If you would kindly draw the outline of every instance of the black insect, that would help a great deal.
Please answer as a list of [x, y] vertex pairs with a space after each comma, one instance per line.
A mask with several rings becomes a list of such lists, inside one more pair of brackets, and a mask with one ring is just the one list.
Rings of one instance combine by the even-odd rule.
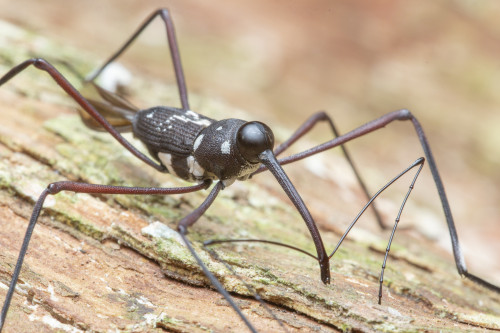
[[[66, 93], [80, 105], [82, 119], [88, 127], [109, 132], [114, 138], [136, 157], [157, 170], [197, 184], [192, 186], [172, 188], [152, 188], [99, 185], [67, 181], [49, 184], [37, 200], [25, 236], [0, 317], [0, 331], [3, 326], [21, 269], [31, 236], [46, 197], [64, 191], [105, 194], [174, 194], [187, 193], [209, 188], [213, 181], [217, 181], [205, 201], [195, 210], [179, 221], [178, 230], [187, 247], [212, 283], [227, 300], [249, 328], [256, 331], [227, 292], [203, 264], [186, 237], [187, 229], [200, 218], [216, 198], [220, 191], [237, 180], [244, 180], [267, 169], [273, 174], [301, 215], [308, 228], [318, 253], [314, 258], [319, 262], [321, 279], [326, 284], [330, 283], [329, 261], [359, 217], [378, 195], [383, 190], [412, 168], [419, 167], [404, 201], [393, 228], [380, 276], [379, 304], [381, 300], [383, 276], [388, 251], [403, 208], [424, 162], [424, 158], [419, 159], [391, 181], [372, 197], [368, 192], [344, 148], [342, 148], [369, 200], [367, 204], [349, 227], [331, 255], [327, 254], [318, 229], [309, 211], [281, 166], [344, 144], [349, 141], [374, 131], [396, 120], [412, 121], [422, 146], [436, 185], [450, 232], [456, 265], [460, 275], [494, 291], [500, 293], [500, 288], [468, 272], [459, 243], [447, 197], [426, 137], [418, 120], [406, 109], [389, 113], [343, 135], [339, 136], [331, 119], [324, 113], [318, 113], [309, 118], [290, 138], [273, 150], [274, 138], [271, 129], [261, 122], [248, 122], [237, 119], [214, 120], [190, 110], [184, 76], [172, 21], [168, 10], [161, 9], [154, 12], [116, 53], [90, 77], [86, 79], [87, 90], [93, 90], [93, 94], [84, 97], [46, 60], [38, 58], [28, 60], [14, 67], [0, 79], [0, 85], [5, 83], [31, 65], [48, 73]], [[161, 17], [165, 24], [181, 102], [181, 108], [161, 106], [140, 110], [133, 106], [123, 98], [100, 87], [94, 81], [110, 63], [120, 56], [157, 15]], [[275, 158], [319, 123], [325, 121], [330, 125], [335, 138], [303, 152], [279, 160]], [[120, 132], [131, 132], [145, 144], [151, 157], [144, 154], [125, 139]]]

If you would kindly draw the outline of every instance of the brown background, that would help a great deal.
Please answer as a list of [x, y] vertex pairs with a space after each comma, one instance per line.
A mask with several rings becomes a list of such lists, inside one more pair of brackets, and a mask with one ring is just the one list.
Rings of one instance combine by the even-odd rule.
[[[223, 1], [150, 1], [146, 2], [132, 1], [1, 1], [0, 17], [69, 44], [89, 50], [106, 58], [154, 8], [168, 6], [173, 13], [189, 88], [200, 94], [218, 97], [255, 114], [255, 118], [292, 129], [315, 110], [326, 109], [334, 118], [343, 132], [394, 109], [409, 108], [422, 122], [435, 152], [454, 212], [460, 236], [471, 271], [479, 272], [500, 284], [500, 224], [499, 194], [500, 136], [498, 132], [500, 100], [497, 92], [500, 84], [499, 36], [498, 13], [500, 5], [497, 1], [438, 3], [411, 1], [352, 1], [348, 2], [332, 1], [254, 1], [243, 2]], [[356, 160], [375, 188], [422, 154], [412, 129], [407, 125], [396, 125], [351, 145]], [[123, 60], [138, 72], [164, 76], [167, 83], [172, 81], [170, 65], [164, 61], [167, 54], [163, 29], [158, 22]], [[419, 183], [414, 200], [419, 206], [438, 212], [440, 206], [427, 171]], [[444, 246], [450, 246], [443, 219], [425, 228], [432, 228], [433, 237], [442, 237]], [[327, 139], [317, 134], [316, 140]]]

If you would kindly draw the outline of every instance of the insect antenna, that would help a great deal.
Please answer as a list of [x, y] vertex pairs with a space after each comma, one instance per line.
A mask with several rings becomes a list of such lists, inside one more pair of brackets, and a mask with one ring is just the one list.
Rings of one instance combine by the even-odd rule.
[[302, 249], [289, 244], [273, 241], [261, 239], [214, 239], [210, 240], [204, 241], [204, 246], [210, 246], [225, 243], [238, 243], [243, 242], [252, 243], [250, 242], [268, 244], [280, 246], [291, 249], [304, 254], [318, 261], [318, 257], [309, 252]]
[[381, 304], [383, 279], [386, 263], [395, 232], [399, 222], [403, 210], [408, 198], [412, 191], [425, 162], [425, 158], [421, 157], [395, 177], [380, 189], [373, 196], [361, 210], [348, 227], [340, 239], [335, 248], [329, 256], [329, 258], [332, 258], [339, 248], [355, 224], [366, 210], [380, 194], [400, 178], [415, 167], [419, 166], [401, 205], [393, 227], [391, 233], [389, 241], [386, 249], [379, 280], [379, 287], [378, 304]]
[[[380, 282], [379, 289], [379, 293], [378, 304], [381, 304], [383, 279], [386, 263], [395, 232], [400, 220], [403, 209], [413, 189], [417, 179], [423, 167], [424, 163], [424, 158], [421, 158], [420, 166], [417, 171], [412, 181], [401, 205], [396, 218], [395, 221], [386, 250], [383, 263], [379, 281]], [[417, 160], [414, 165], [416, 165], [419, 161]]]
[[[374, 194], [361, 210], [350, 224], [344, 233], [341, 237], [332, 253], [328, 256], [328, 260], [330, 260], [340, 247], [353, 227], [378, 196], [399, 179], [414, 168], [418, 166], [418, 169], [412, 181], [401, 205], [393, 227], [387, 247], [381, 270], [379, 282], [380, 282], [378, 300], [379, 304], [381, 304], [382, 293], [383, 277], [389, 252], [394, 236], [397, 227], [403, 210], [409, 196], [412, 191], [425, 162], [425, 158], [421, 157], [388, 182]], [[216, 239], [214, 240], [208, 240], [204, 242], [204, 246], [208, 246], [225, 243], [249, 242], [270, 244], [287, 248], [304, 254], [320, 262], [319, 257], [295, 246], [270, 240], [250, 239]]]
[[365, 205], [351, 223], [343, 234], [335, 248], [329, 256], [331, 258], [336, 252], [353, 227], [357, 222], [362, 215], [366, 210], [373, 202], [376, 198], [390, 186], [405, 174], [415, 167], [420, 166], [410, 186], [410, 189], [407, 194], [403, 203], [400, 208], [400, 214], [398, 214], [398, 218], [399, 217], [410, 193], [414, 186], [414, 184], [425, 162], [425, 158], [421, 157], [400, 173], [381, 188], [379, 189]]

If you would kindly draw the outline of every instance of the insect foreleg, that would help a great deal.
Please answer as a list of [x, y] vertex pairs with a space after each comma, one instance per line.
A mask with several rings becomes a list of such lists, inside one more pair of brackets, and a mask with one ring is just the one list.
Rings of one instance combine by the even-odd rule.
[[[319, 122], [327, 122], [335, 138], [340, 136], [340, 135], [331, 117], [323, 111], [321, 111], [314, 114], [310, 117], [285, 141], [276, 147], [274, 150], [275, 155], [277, 156], [286, 150], [294, 143], [312, 130]], [[362, 178], [345, 145], [341, 145], [341, 148], [344, 155], [355, 175], [367, 199], [371, 199], [371, 194]], [[377, 222], [382, 229], [386, 229], [389, 227], [385, 225], [379, 212], [375, 205], [373, 203], [372, 208], [376, 218]]]
[[212, 181], [207, 181], [197, 185], [187, 187], [169, 188], [126, 187], [122, 186], [117, 186], [90, 184], [68, 181], [63, 181], [49, 184], [39, 197], [34, 207], [25, 235], [18, 258], [0, 316], [0, 330], [1, 332], [19, 276], [34, 228], [37, 222], [45, 200], [48, 195], [54, 195], [62, 191], [69, 191], [77, 193], [121, 194], [137, 195], [141, 194], [154, 195], [152, 194], [163, 195], [189, 193], [208, 188]]
[[384, 115], [361, 126], [343, 135], [300, 153], [289, 156], [278, 161], [282, 165], [287, 164], [316, 154], [343, 144], [349, 141], [360, 137], [384, 127], [389, 124], [395, 121], [411, 121], [414, 127], [420, 142], [433, 177], [443, 209], [450, 235], [456, 266], [459, 274], [495, 292], [500, 293], [500, 287], [494, 285], [468, 272], [466, 266], [465, 259], [460, 246], [453, 217], [444, 186], [429, 144], [422, 127], [417, 119], [407, 109], [401, 109]]
[[178, 224], [178, 230], [185, 244], [190, 252], [204, 272], [205, 276], [209, 279], [212, 284], [223, 296], [252, 332], [257, 332], [256, 330], [243, 313], [227, 291], [212, 273], [208, 269], [194, 249], [186, 236], [188, 227], [195, 223], [205, 212], [213, 202], [223, 187], [222, 181], [219, 181], [214, 187], [209, 195], [200, 206], [182, 219]]

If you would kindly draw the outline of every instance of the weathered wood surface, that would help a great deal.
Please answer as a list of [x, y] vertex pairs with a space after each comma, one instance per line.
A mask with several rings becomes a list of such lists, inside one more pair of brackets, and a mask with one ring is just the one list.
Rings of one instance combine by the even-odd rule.
[[[175, 228], [176, 221], [202, 201], [207, 191], [184, 196], [156, 197], [94, 196], [63, 193], [47, 199], [40, 223], [36, 228], [21, 277], [6, 323], [5, 332], [52, 331], [219, 331], [244, 331], [244, 326], [219, 294], [206, 287], [205, 279], [176, 236], [151, 237], [145, 228]], [[317, 263], [300, 254], [269, 246], [229, 246], [215, 249], [268, 303], [289, 331], [415, 331], [422, 330], [469, 331], [500, 330], [500, 297], [459, 277], [450, 255], [413, 231], [402, 231], [397, 234], [385, 276], [383, 305], [377, 305], [378, 277], [388, 234], [361, 227], [341, 249], [332, 262], [332, 285], [326, 286], [321, 283]], [[4, 296], [34, 201], [48, 183], [66, 179], [105, 184], [144, 186], [173, 186], [181, 184], [167, 176], [158, 175], [137, 161], [106, 134], [91, 132], [82, 125], [73, 111], [74, 105], [46, 75], [31, 68], [0, 90], [0, 104], [2, 119], [0, 123], [0, 298]], [[192, 229], [189, 236], [212, 271], [235, 296], [245, 314], [260, 331], [280, 331], [280, 327], [260, 305], [249, 297], [246, 288], [200, 247], [201, 241], [212, 238], [252, 237], [283, 241], [313, 251], [312, 244], [300, 219], [269, 176], [259, 175], [254, 181], [239, 183], [224, 190], [214, 205]], [[351, 179], [340, 184], [337, 178], [323, 179], [327, 190], [310, 196], [312, 182], [303, 180], [300, 168], [286, 168], [301, 185], [307, 201], [315, 201], [313, 215], [318, 218], [328, 249], [336, 243], [340, 228], [329, 224], [333, 213], [339, 221], [352, 215], [351, 207], [361, 207], [363, 200]], [[2, 22], [0, 29], [10, 33], [2, 36], [0, 69], [2, 73], [15, 64], [27, 58], [34, 47], [43, 55], [53, 48], [84, 73], [96, 65], [92, 56], [51, 42]], [[175, 87], [166, 88], [151, 79], [137, 78], [131, 89], [139, 102], [154, 101], [160, 104], [175, 104]], [[251, 119], [248, 115], [213, 100], [192, 96], [192, 108], [216, 118], [229, 116]], [[330, 204], [342, 190], [361, 198], [342, 210], [328, 211]], [[393, 220], [399, 201], [382, 208], [386, 221]], [[333, 168], [342, 158], [334, 154], [319, 161]], [[276, 134], [280, 140], [286, 132], [279, 128]], [[363, 225], [375, 223], [369, 215]]]

